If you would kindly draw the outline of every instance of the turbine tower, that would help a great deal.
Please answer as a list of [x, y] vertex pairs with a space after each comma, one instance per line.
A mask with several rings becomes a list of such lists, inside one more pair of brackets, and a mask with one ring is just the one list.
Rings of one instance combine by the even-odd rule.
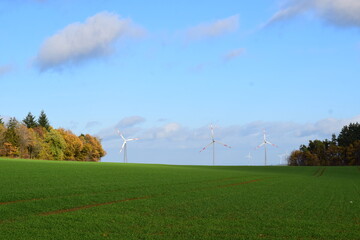
[[127, 153], [127, 142], [136, 140], [140, 140], [137, 138], [128, 138], [127, 140], [119, 130], [118, 133], [121, 137], [123, 139], [123, 143], [121, 148], [120, 150], [120, 154], [123, 150], [124, 154], [124, 163], [127, 163], [128, 162]]
[[228, 148], [232, 148], [226, 144], [225, 144], [214, 139], [214, 126], [212, 125], [210, 126], [211, 132], [211, 137], [212, 141], [202, 149], [199, 151], [201, 152], [203, 151], [211, 145], [213, 146], [213, 165], [215, 165], [215, 143], [216, 143]]
[[248, 164], [249, 166], [252, 158], [251, 152], [249, 152], [249, 154], [245, 156], [248, 160], [249, 161]]
[[267, 144], [271, 145], [275, 147], [276, 147], [278, 146], [270, 142], [266, 139], [266, 133], [264, 129], [263, 134], [263, 142], [259, 145], [256, 147], [259, 148], [263, 146], [264, 146], [265, 158], [265, 167], [267, 164]]

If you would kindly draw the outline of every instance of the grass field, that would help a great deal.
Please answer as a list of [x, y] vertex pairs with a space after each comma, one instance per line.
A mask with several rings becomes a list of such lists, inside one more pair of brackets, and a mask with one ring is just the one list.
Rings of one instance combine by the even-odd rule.
[[101, 163], [62, 162], [0, 159], [0, 239], [126, 239], [248, 239], [347, 239], [360, 239], [360, 167], [239, 167], [183, 166]]

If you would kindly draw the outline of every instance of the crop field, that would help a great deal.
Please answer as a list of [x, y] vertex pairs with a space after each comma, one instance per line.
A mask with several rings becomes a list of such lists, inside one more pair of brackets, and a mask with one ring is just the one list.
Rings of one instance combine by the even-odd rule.
[[229, 239], [325, 239], [360, 239], [360, 167], [286, 167], [180, 166], [110, 163], [89, 163], [0, 159], [0, 239], [68, 239], [218, 239], [222, 240]]

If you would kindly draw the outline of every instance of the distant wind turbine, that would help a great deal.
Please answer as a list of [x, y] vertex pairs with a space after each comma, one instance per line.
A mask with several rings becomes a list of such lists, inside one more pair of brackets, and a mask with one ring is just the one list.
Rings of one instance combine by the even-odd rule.
[[259, 145], [256, 147], [259, 148], [263, 146], [264, 146], [265, 156], [265, 167], [267, 164], [267, 146], [266, 146], [267, 144], [271, 145], [275, 147], [276, 147], [278, 146], [270, 142], [266, 139], [266, 133], [264, 129], [263, 134], [263, 142]]
[[228, 146], [228, 145], [218, 141], [214, 139], [214, 127], [212, 124], [210, 127], [211, 131], [211, 135], [212, 141], [201, 150], [199, 151], [201, 152], [203, 151], [211, 145], [213, 146], [213, 165], [215, 165], [215, 143], [216, 143], [228, 148], [231, 148], [231, 146]]
[[252, 156], [250, 151], [249, 154], [245, 156], [248, 160], [249, 162], [248, 161], [249, 165], [248, 163], [249, 166], [252, 159]]
[[285, 161], [288, 155], [288, 152], [284, 152], [286, 153], [280, 154], [278, 155], [280, 159], [280, 165], [282, 165], [282, 161], [285, 157]]
[[127, 142], [136, 140], [140, 140], [137, 138], [128, 138], [127, 140], [119, 130], [118, 133], [121, 137], [123, 139], [123, 143], [121, 148], [120, 150], [120, 154], [123, 150], [124, 154], [124, 163], [127, 163], [128, 162], [127, 153]]

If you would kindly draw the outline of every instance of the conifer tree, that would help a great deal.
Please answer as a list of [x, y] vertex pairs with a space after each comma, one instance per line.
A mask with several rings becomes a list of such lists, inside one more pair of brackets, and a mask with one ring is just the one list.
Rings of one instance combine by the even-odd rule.
[[4, 125], [3, 118], [0, 117], [0, 125]]
[[17, 118], [12, 117], [7, 124], [6, 129], [7, 127], [5, 134], [5, 141], [12, 144], [14, 146], [18, 146], [19, 142], [19, 137], [16, 132], [16, 127], [17, 129], [19, 122], [15, 119]]
[[32, 115], [31, 112], [29, 112], [25, 119], [24, 118], [23, 122], [27, 127], [28, 128], [33, 128], [37, 127], [38, 124], [37, 123], [35, 119], [35, 116]]
[[38, 119], [38, 125], [42, 127], [43, 127], [49, 131], [50, 127], [50, 125], [46, 115], [44, 111], [42, 110]]

